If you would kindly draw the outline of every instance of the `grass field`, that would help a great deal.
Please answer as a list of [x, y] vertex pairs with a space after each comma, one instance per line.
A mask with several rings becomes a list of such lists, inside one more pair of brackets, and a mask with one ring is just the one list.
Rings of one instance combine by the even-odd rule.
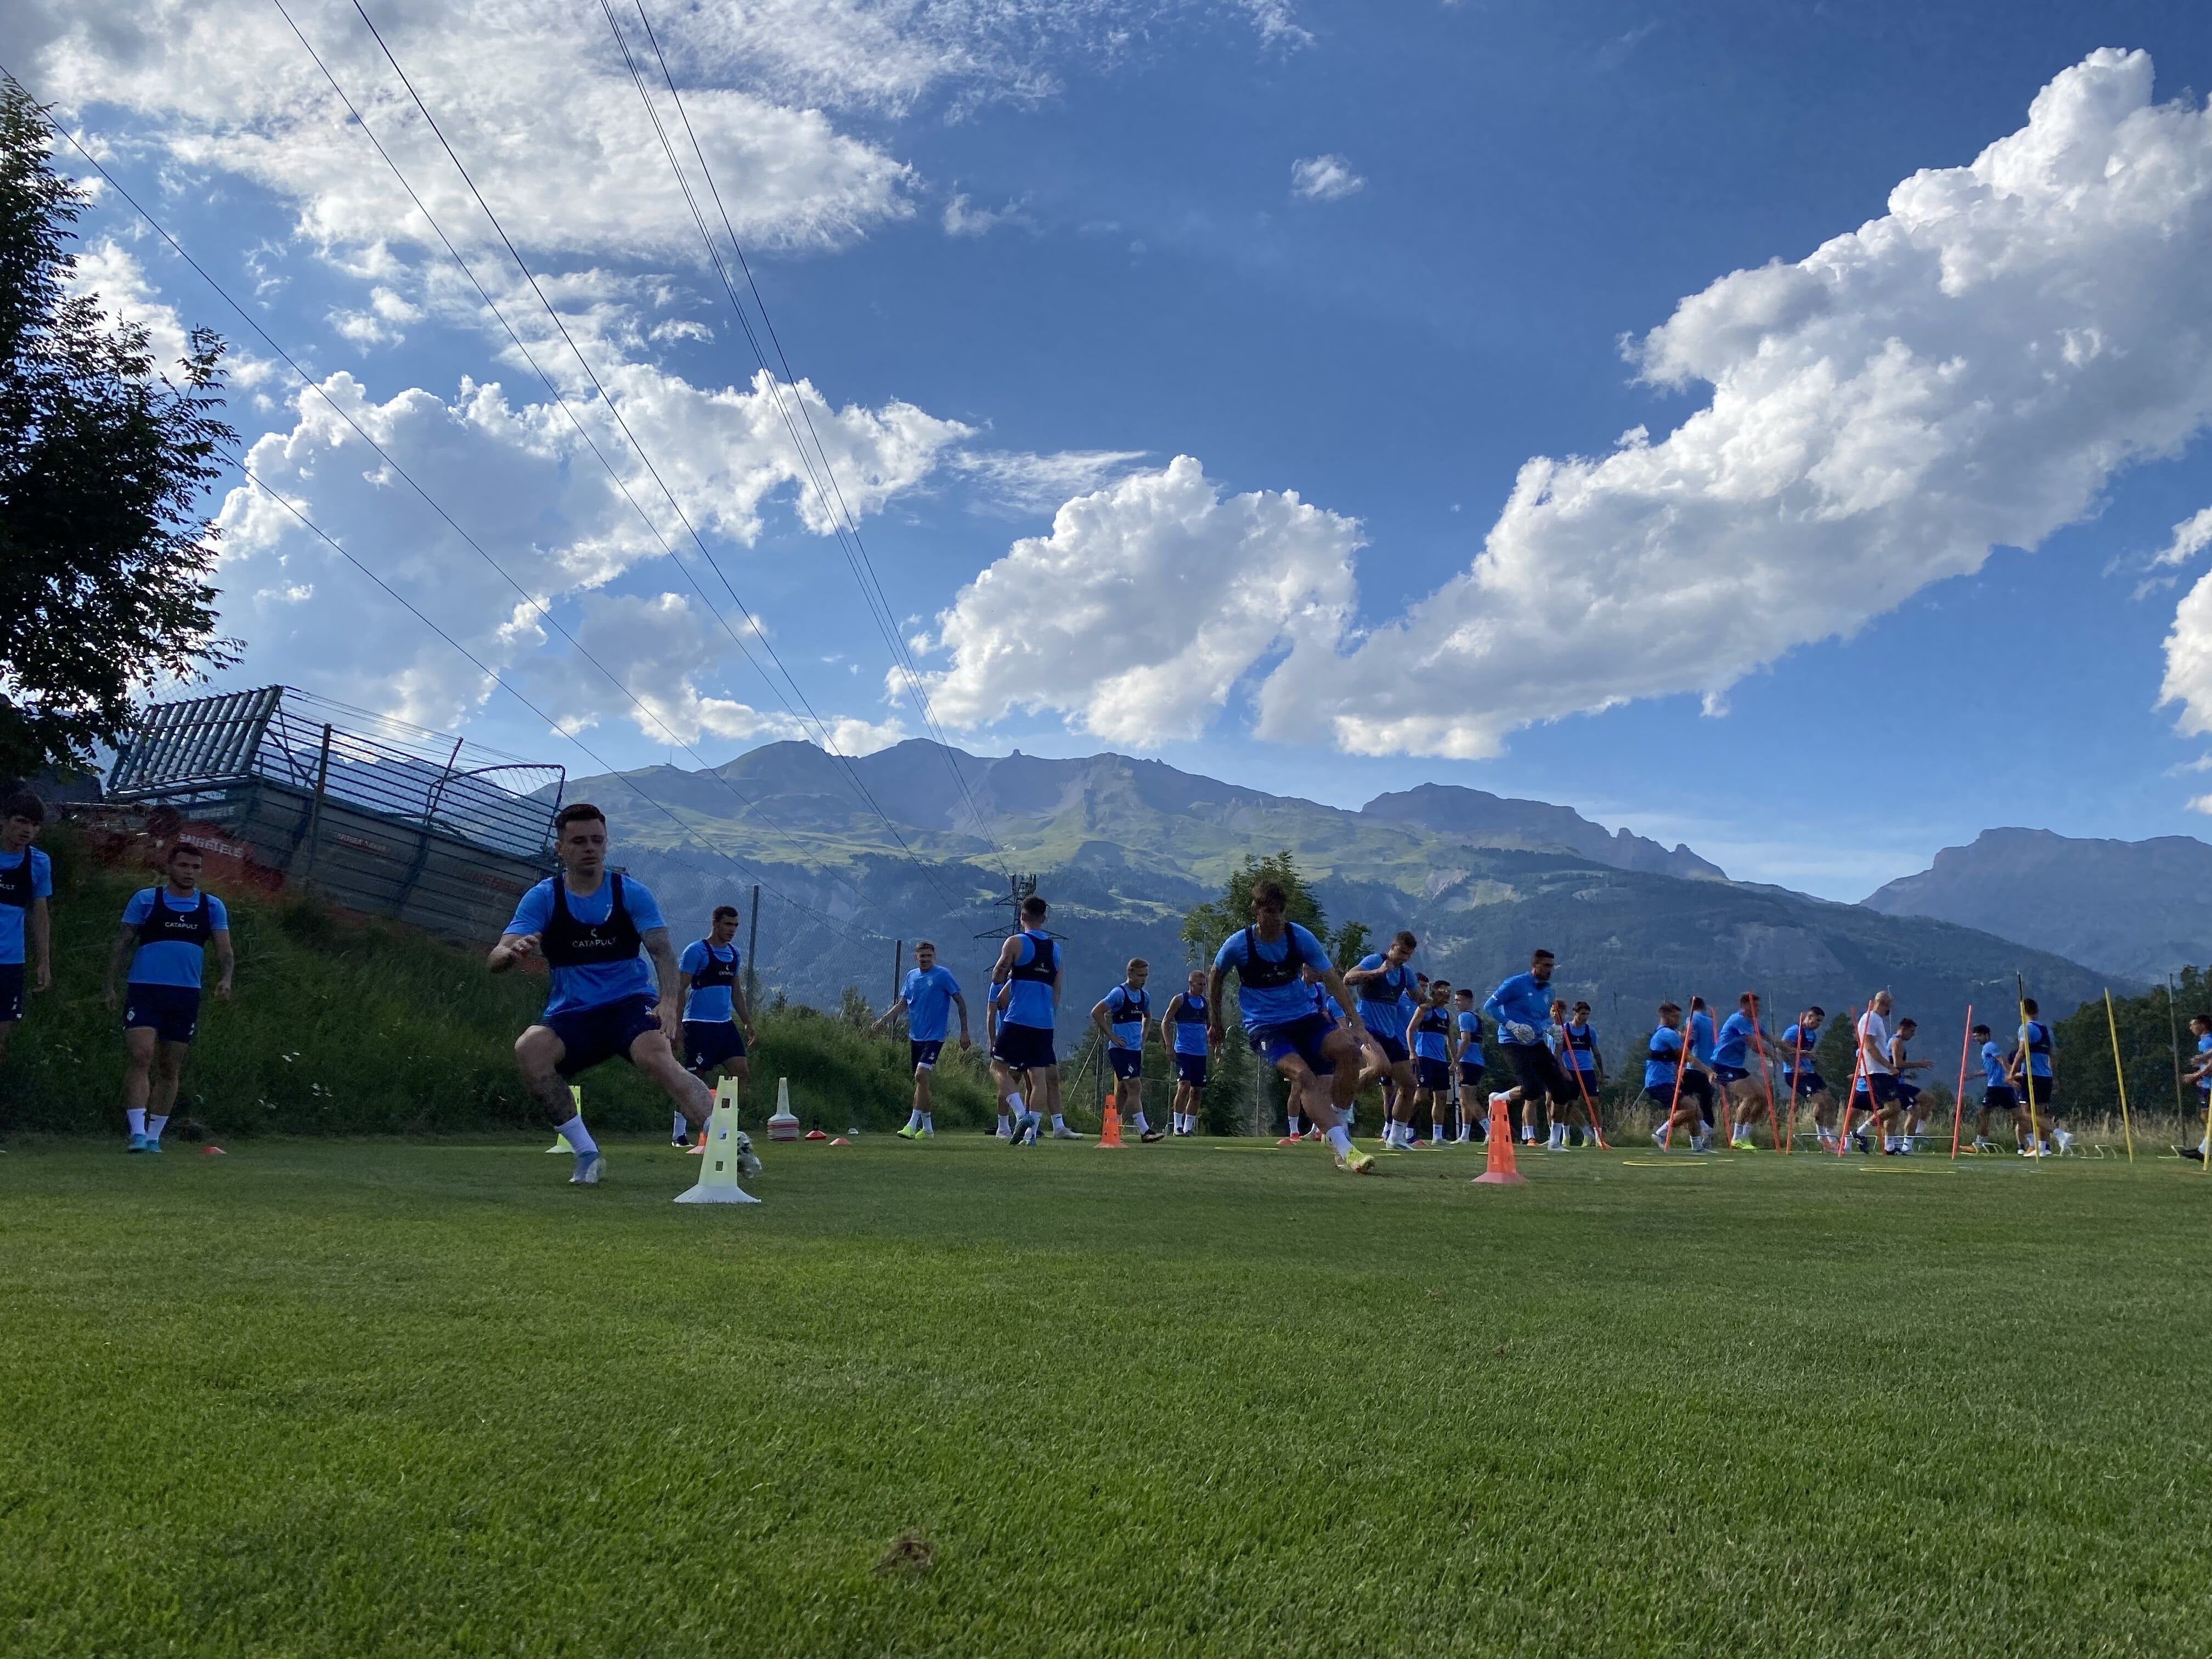
[[1525, 1188], [1474, 1188], [1480, 1151], [1399, 1155], [1373, 1180], [1338, 1176], [1317, 1151], [1207, 1142], [1109, 1152], [961, 1138], [767, 1148], [758, 1207], [706, 1212], [669, 1203], [696, 1164], [657, 1145], [616, 1144], [605, 1186], [572, 1189], [540, 1137], [479, 1146], [263, 1139], [225, 1158], [125, 1159], [110, 1143], [31, 1140], [0, 1161], [0, 1649], [11, 1655], [1954, 1654], [2200, 1655], [2212, 1646], [2211, 1179], [2181, 1164], [1529, 1155]]

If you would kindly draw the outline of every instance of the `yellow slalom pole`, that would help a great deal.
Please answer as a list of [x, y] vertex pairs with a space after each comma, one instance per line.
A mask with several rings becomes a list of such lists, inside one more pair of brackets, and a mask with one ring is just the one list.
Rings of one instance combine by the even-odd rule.
[[2027, 1051], [2026, 1033], [2028, 1019], [2025, 1005], [2024, 980], [2016, 973], [2016, 1010], [2021, 1033], [2019, 1042], [2024, 1092], [2028, 1106], [2032, 1141], [2034, 1148], [2033, 1161], [2039, 1164], [2043, 1158], [2042, 1142], [2037, 1111], [2037, 1099], [2032, 1056]]
[[2133, 1163], [2135, 1158], [2124, 1073], [2119, 1054], [2116, 1019], [2109, 988], [2106, 988], [2105, 995], [2120, 1105], [2130, 1162]]

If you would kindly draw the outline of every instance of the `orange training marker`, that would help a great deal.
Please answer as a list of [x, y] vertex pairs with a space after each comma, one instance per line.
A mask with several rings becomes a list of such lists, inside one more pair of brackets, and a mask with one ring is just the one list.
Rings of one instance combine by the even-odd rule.
[[1526, 1178], [1516, 1172], [1511, 1126], [1504, 1109], [1503, 1095], [1493, 1094], [1491, 1098], [1492, 1110], [1487, 1140], [1487, 1166], [1483, 1175], [1474, 1178], [1474, 1184], [1526, 1184]]
[[1123, 1145], [1120, 1116], [1117, 1107], [1109, 1103], [1105, 1108], [1101, 1138], [1096, 1146], [1099, 1148], [1121, 1148]]

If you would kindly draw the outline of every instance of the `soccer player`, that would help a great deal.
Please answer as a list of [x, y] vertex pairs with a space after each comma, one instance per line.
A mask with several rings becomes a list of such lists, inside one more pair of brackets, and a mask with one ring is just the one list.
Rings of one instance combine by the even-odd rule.
[[1794, 1115], [1796, 1101], [1804, 1101], [1811, 1109], [1816, 1134], [1821, 1146], [1833, 1148], [1832, 1117], [1835, 1103], [1815, 1064], [1815, 1054], [1826, 1011], [1814, 1005], [1802, 1011], [1797, 1020], [1783, 1031], [1778, 1042], [1778, 1056]]
[[52, 890], [49, 856], [32, 845], [45, 822], [46, 806], [39, 797], [26, 791], [9, 799], [0, 811], [0, 1059], [4, 1059], [9, 1040], [25, 1012], [26, 990], [46, 991], [52, 983], [49, 901]]
[[[1557, 1025], [1559, 1037], [1559, 1055], [1569, 1080], [1576, 1085], [1576, 1093], [1566, 1115], [1579, 1109], [1584, 1118], [1584, 1146], [1596, 1146], [1601, 1141], [1599, 1094], [1603, 1080], [1602, 1055], [1589, 1021], [1591, 1009], [1587, 1001], [1577, 1001]], [[1568, 1122], [1556, 1118], [1552, 1139], [1553, 1150], [1565, 1150], [1568, 1146]]]
[[[1442, 1146], [1450, 1140], [1446, 1127], [1451, 1080], [1450, 1046], [1452, 1021], [1449, 1006], [1450, 986], [1440, 978], [1428, 984], [1426, 1000], [1408, 1025], [1414, 1078], [1413, 1110], [1427, 1109], [1431, 1126], [1430, 1146]], [[1409, 1122], [1398, 1127], [1398, 1144], [1402, 1148], [1417, 1145]]]
[[[998, 1045], [999, 1029], [1014, 988], [1011, 980], [1005, 984], [994, 988], [987, 997], [987, 1028], [985, 1052], [988, 1056], [995, 1054]], [[1016, 1124], [1011, 1114], [1005, 1091], [998, 1091], [998, 1119], [995, 1139], [1011, 1142], [1016, 1131]], [[1017, 1069], [1018, 1088], [1027, 1088], [1026, 1069]], [[995, 1085], [996, 1070], [994, 1066], [993, 1071]]]
[[1164, 1133], [1150, 1127], [1144, 1109], [1142, 1090], [1143, 1051], [1150, 1020], [1147, 960], [1133, 957], [1127, 965], [1124, 981], [1111, 989], [1091, 1011], [1091, 1022], [1106, 1039], [1106, 1054], [1115, 1077], [1115, 1100], [1117, 1111], [1137, 1128], [1141, 1143], [1152, 1144], [1165, 1138]]
[[1712, 1071], [1729, 1109], [1729, 1148], [1735, 1151], [1756, 1151], [1753, 1127], [1765, 1094], [1761, 1077], [1753, 1074], [1753, 1063], [1763, 1065], [1763, 1059], [1753, 1052], [1755, 1043], [1763, 1048], [1763, 1036], [1759, 1028], [1759, 1009], [1755, 994], [1747, 991], [1739, 995], [1738, 1008], [1723, 1021], [1713, 1048]]
[[923, 939], [915, 946], [914, 967], [906, 974], [898, 999], [874, 1024], [879, 1031], [902, 1013], [908, 1023], [910, 1066], [915, 1083], [909, 1119], [896, 1133], [910, 1140], [934, 1136], [931, 1088], [933, 1073], [948, 1036], [950, 1012], [957, 1006], [959, 1021], [958, 1047], [964, 1052], [971, 1047], [969, 1010], [960, 988], [950, 970], [938, 964], [934, 943]]
[[1857, 1042], [1856, 1078], [1845, 1107], [1839, 1133], [1849, 1138], [1862, 1154], [1871, 1150], [1863, 1135], [1863, 1127], [1854, 1129], [1854, 1113], [1866, 1111], [1869, 1121], [1881, 1124], [1885, 1136], [1885, 1152], [1892, 1152], [1897, 1093], [1891, 1057], [1891, 1032], [1887, 1019], [1894, 1006], [1889, 992], [1877, 992], [1865, 1012], [1860, 1016], [1856, 1030]]
[[[1487, 1136], [1487, 1097], [1484, 1088], [1485, 1057], [1482, 1018], [1475, 1007], [1472, 988], [1461, 988], [1455, 991], [1454, 1060], [1459, 1088], [1459, 1140], [1463, 1143]], [[1473, 1132], [1479, 1127], [1483, 1130], [1480, 1138]]]
[[2063, 1153], [2069, 1149], [2074, 1137], [2059, 1124], [2054, 1100], [2053, 1036], [2050, 1026], [2039, 1019], [2038, 1004], [2034, 999], [2023, 999], [2021, 1004], [2023, 1017], [2015, 1057], [2014, 1083], [2021, 1091], [2033, 1133], [2042, 1135], [2041, 1152], [2047, 1155]]
[[[1044, 928], [1049, 906], [1042, 897], [1033, 893], [1024, 900], [1021, 910], [1022, 930], [1006, 939], [991, 973], [993, 987], [1008, 986], [1008, 995], [992, 1050], [992, 1070], [1006, 1113], [1013, 1121], [1012, 1145], [1036, 1145], [1042, 1122], [1034, 1108], [1040, 1096], [1051, 1120], [1053, 1139], [1073, 1139], [1081, 1138], [1066, 1126], [1060, 1103], [1060, 1080], [1053, 1045], [1062, 979], [1057, 943]], [[1032, 1093], [1025, 1103], [1022, 1091], [1025, 1085]]]
[[1386, 1061], [1384, 1067], [1364, 1081], [1382, 1080], [1386, 1095], [1383, 1143], [1386, 1148], [1410, 1141], [1415, 1082], [1410, 1052], [1405, 1042], [1407, 1023], [1414, 1007], [1417, 975], [1407, 964], [1419, 943], [1414, 933], [1401, 930], [1383, 952], [1369, 954], [1343, 975], [1344, 983], [1355, 992], [1363, 1027]]
[[1172, 998], [1162, 1017], [1162, 1031], [1172, 1034], [1169, 1043], [1175, 1068], [1175, 1089], [1171, 1109], [1171, 1133], [1180, 1138], [1195, 1135], [1202, 1095], [1207, 1083], [1210, 1051], [1205, 970], [1192, 969], [1185, 989]]
[[1984, 1087], [1972, 1150], [1978, 1153], [1995, 1152], [1999, 1149], [1990, 1136], [1993, 1119], [2001, 1115], [2010, 1122], [2016, 1146], [2025, 1149], [2026, 1142], [2017, 1115], [2019, 1100], [2011, 1085], [2010, 1059], [1994, 1040], [1991, 1029], [1984, 1024], [1972, 1026], [1969, 1038], [1980, 1040], [1978, 1056], [1984, 1073]]
[[[738, 1079], [741, 1090], [749, 1075], [747, 1046], [755, 1037], [739, 976], [742, 954], [733, 943], [741, 918], [736, 907], [725, 904], [713, 909], [708, 935], [687, 945], [678, 960], [678, 992], [683, 1006], [682, 1048], [684, 1066], [711, 1091], [722, 1074]], [[677, 1109], [672, 1126], [672, 1145], [685, 1148], [688, 1119]], [[703, 1155], [703, 1134], [694, 1150]]]
[[[1341, 1115], [1358, 1085], [1358, 1041], [1364, 1033], [1351, 992], [1311, 931], [1286, 919], [1287, 894], [1280, 884], [1262, 879], [1251, 889], [1251, 924], [1223, 941], [1210, 971], [1206, 993], [1212, 1043], [1223, 1041], [1221, 989], [1228, 972], [1238, 974], [1243, 1023], [1252, 1048], [1285, 1076], [1295, 1106], [1303, 1096], [1303, 1113], [1322, 1130], [1338, 1169], [1358, 1175], [1372, 1171], [1374, 1158], [1353, 1147]], [[1345, 1017], [1340, 1024], [1316, 1006], [1304, 975], [1309, 969], [1319, 977]]]
[[1709, 1135], [1717, 1123], [1711, 1066], [1717, 1038], [1713, 1018], [1703, 996], [1692, 994], [1683, 1030], [1687, 1055], [1677, 1091], [1698, 1103], [1703, 1125]]
[[1658, 1006], [1659, 1024], [1647, 1042], [1643, 1090], [1661, 1121], [1652, 1133], [1653, 1142], [1662, 1148], [1671, 1145], [1672, 1135], [1679, 1128], [1687, 1135], [1692, 1152], [1707, 1150], [1703, 1133], [1705, 1121], [1697, 1102], [1680, 1085], [1686, 1075], [1684, 1036], [1680, 1024], [1681, 1009], [1670, 1000]]
[[184, 1060], [197, 1031], [206, 946], [214, 945], [220, 972], [215, 994], [223, 1002], [231, 999], [235, 959], [225, 905], [198, 885], [205, 861], [199, 849], [179, 842], [168, 851], [165, 883], [140, 890], [127, 902], [106, 968], [102, 998], [109, 1009], [118, 1006], [118, 977], [128, 963], [123, 1001], [127, 1058], [125, 1105], [131, 1153], [156, 1153], [178, 1092]]
[[[622, 1058], [654, 1081], [693, 1128], [705, 1126], [713, 1105], [707, 1085], [684, 1068], [676, 1047], [684, 1038], [678, 960], [656, 901], [643, 884], [607, 870], [608, 825], [599, 808], [580, 801], [563, 807], [554, 817], [558, 872], [529, 889], [486, 961], [489, 972], [501, 975], [541, 958], [550, 970], [550, 990], [544, 1013], [515, 1042], [520, 1074], [575, 1154], [571, 1184], [598, 1184], [605, 1159], [574, 1106], [568, 1085], [574, 1078], [608, 1060]], [[760, 1168], [748, 1135], [738, 1133], [738, 1168], [748, 1176]]]
[[1522, 1142], [1534, 1144], [1536, 1112], [1564, 1107], [1575, 1088], [1565, 1077], [1544, 1037], [1550, 1021], [1549, 981], [1556, 963], [1553, 952], [1540, 948], [1532, 953], [1530, 969], [1504, 981], [1485, 1002], [1482, 1011], [1492, 1019], [1517, 1080], [1507, 1095], [1521, 1105]]
[[1925, 1113], [1920, 1103], [1922, 1090], [1911, 1074], [1917, 1071], [1933, 1071], [1933, 1061], [1926, 1060], [1913, 1060], [1908, 1057], [1909, 1042], [1917, 1033], [1917, 1021], [1908, 1017], [1899, 1019], [1891, 1040], [1891, 1058], [1898, 1096], [1896, 1152], [1901, 1155], [1911, 1154], [1925, 1121]]
[[2212, 1017], [2201, 1013], [2191, 1016], [2189, 1029], [2197, 1040], [2193, 1064], [2185, 1080], [2196, 1089], [2197, 1121], [2203, 1127], [2200, 1141], [2195, 1147], [2179, 1147], [2175, 1149], [2185, 1158], [2199, 1161], [2212, 1154]]

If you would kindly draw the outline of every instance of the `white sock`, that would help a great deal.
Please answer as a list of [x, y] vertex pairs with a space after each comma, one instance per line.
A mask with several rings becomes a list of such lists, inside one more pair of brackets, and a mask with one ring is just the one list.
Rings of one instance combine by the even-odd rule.
[[126, 1118], [130, 1132], [133, 1136], [143, 1137], [146, 1130], [147, 1111], [143, 1109], [126, 1109]]
[[1326, 1131], [1326, 1138], [1332, 1149], [1341, 1155], [1349, 1156], [1352, 1150], [1350, 1136], [1346, 1126], [1340, 1125]]
[[998, 1116], [998, 1123], [1001, 1133], [1010, 1133], [1012, 1127], [1012, 1120], [1002, 1106]]
[[597, 1151], [596, 1144], [586, 1126], [580, 1112], [556, 1127], [556, 1132], [568, 1141], [572, 1150], [580, 1155]]
[[1063, 1114], [1056, 1111], [1052, 1114], [1052, 1126], [1055, 1133], [1062, 1131], [1066, 1128]]
[[933, 1112], [925, 1111], [920, 1115], [920, 1127], [933, 1132]]
[[1006, 1100], [1004, 1109], [1010, 1114], [1017, 1123], [1025, 1115], [1025, 1107], [1020, 1092], [1017, 1091], [1009, 1093]]
[[1294, 1138], [1299, 1135], [1299, 1120], [1297, 1115], [1291, 1114], [1286, 1119], [1286, 1131], [1287, 1136]]
[[680, 1141], [687, 1139], [688, 1121], [679, 1110], [672, 1114], [672, 1140]]
[[924, 1114], [917, 1108], [911, 1108], [908, 1119], [905, 1127], [909, 1130], [918, 1129], [921, 1126]]
[[148, 1115], [146, 1133], [149, 1138], [158, 1142], [162, 1134], [169, 1118], [168, 1115]]
[[1133, 1113], [1131, 1121], [1133, 1125], [1140, 1134], [1150, 1132], [1146, 1113], [1140, 1109]]

